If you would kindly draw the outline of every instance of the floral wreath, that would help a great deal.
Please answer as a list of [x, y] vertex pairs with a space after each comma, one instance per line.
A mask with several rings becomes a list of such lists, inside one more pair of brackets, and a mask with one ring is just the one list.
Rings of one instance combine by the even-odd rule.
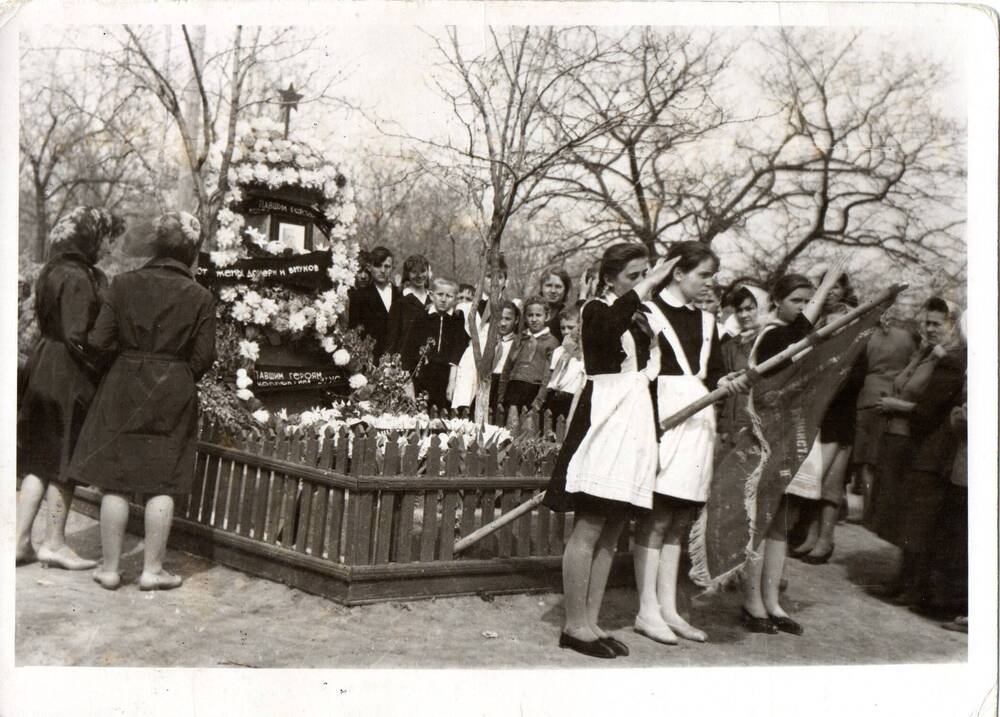
[[[328, 222], [329, 251], [331, 259], [328, 275], [334, 286], [316, 296], [286, 287], [249, 283], [223, 287], [217, 291], [220, 317], [253, 330], [245, 331], [249, 338], [239, 341], [239, 356], [243, 365], [237, 372], [237, 397], [245, 401], [253, 400], [252, 381], [248, 370], [259, 357], [259, 344], [254, 339], [258, 330], [269, 330], [285, 338], [314, 337], [332, 358], [334, 364], [350, 371], [351, 355], [344, 347], [343, 335], [337, 320], [345, 310], [348, 291], [353, 286], [358, 268], [358, 243], [352, 239], [356, 214], [353, 192], [336, 166], [328, 162], [304, 141], [283, 138], [282, 126], [262, 116], [249, 123], [240, 122], [227, 176], [230, 186], [218, 215], [218, 229], [215, 239], [216, 250], [209, 253], [210, 262], [218, 269], [255, 256], [299, 255], [307, 252], [269, 239], [264, 233], [248, 225], [238, 208], [243, 199], [243, 187], [265, 187], [272, 190], [284, 187], [306, 188], [322, 195], [321, 211]], [[367, 384], [367, 377], [355, 371], [349, 380], [350, 387], [355, 390]]]

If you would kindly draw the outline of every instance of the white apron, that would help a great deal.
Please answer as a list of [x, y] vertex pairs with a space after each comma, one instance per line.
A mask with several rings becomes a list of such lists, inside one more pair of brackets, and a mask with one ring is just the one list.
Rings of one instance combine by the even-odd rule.
[[[792, 495], [812, 500], [820, 500], [822, 487], [823, 463], [819, 435], [817, 434], [808, 454], [784, 492], [788, 495]], [[753, 368], [757, 367], [756, 352], [761, 339], [769, 329], [782, 324], [772, 323], [761, 331], [754, 343], [749, 356], [748, 365]], [[793, 362], [798, 357], [793, 357]]]
[[[659, 369], [659, 349], [651, 346], [651, 357], [644, 372], [637, 369], [635, 342], [627, 330], [620, 339], [626, 356], [620, 373], [588, 376], [593, 385], [590, 406], [590, 427], [567, 466], [566, 493], [582, 493], [607, 499], [625, 502], [647, 509], [652, 508], [653, 488], [657, 464], [655, 423], [648, 387], [651, 377], [647, 372]], [[574, 401], [573, 411], [579, 396], [579, 391]]]
[[[713, 473], [714, 448], [716, 433], [716, 418], [714, 406], [709, 406], [679, 425], [665, 432], [659, 440], [658, 451], [659, 468], [654, 489], [656, 493], [697, 502], [706, 502]], [[699, 374], [693, 372], [676, 332], [659, 308], [652, 301], [645, 305], [653, 311], [651, 325], [667, 340], [684, 375], [657, 377], [657, 406], [659, 421], [665, 419], [709, 393], [704, 383], [715, 325], [714, 315], [702, 311], [702, 339]]]

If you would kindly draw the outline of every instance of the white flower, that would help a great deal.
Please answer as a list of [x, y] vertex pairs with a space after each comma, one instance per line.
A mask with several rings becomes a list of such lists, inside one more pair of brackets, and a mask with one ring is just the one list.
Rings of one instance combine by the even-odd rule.
[[210, 259], [213, 265], [220, 268], [223, 268], [232, 264], [238, 259], [238, 254], [234, 251], [229, 250], [227, 251], [216, 251], [210, 253]]
[[258, 181], [263, 182], [267, 181], [270, 175], [270, 171], [266, 164], [261, 163], [254, 165], [254, 178]]
[[220, 290], [219, 294], [220, 298], [223, 302], [230, 303], [236, 301], [238, 297], [238, 293], [235, 288], [231, 287], [225, 287]]
[[250, 153], [249, 157], [251, 161], [257, 164], [263, 164], [266, 160], [266, 154], [262, 151], [256, 150]]
[[267, 161], [271, 163], [277, 163], [281, 161], [281, 153], [272, 149], [272, 150], [267, 153]]
[[236, 382], [237, 386], [241, 389], [246, 389], [254, 383], [247, 374], [245, 370], [241, 369], [244, 373], [241, 375], [237, 374]]
[[262, 298], [257, 292], [251, 290], [246, 293], [243, 298], [244, 302], [249, 306], [253, 308], [257, 308], [261, 304]]
[[304, 311], [298, 311], [291, 314], [288, 319], [290, 328], [293, 332], [300, 332], [304, 330], [308, 323], [309, 319]]
[[315, 318], [315, 327], [317, 332], [322, 335], [326, 335], [328, 328], [328, 322], [325, 315], [321, 312], [318, 311]]
[[243, 152], [241, 146], [238, 144], [236, 144], [233, 149], [231, 157], [231, 164], [237, 164], [243, 157]]
[[337, 344], [336, 340], [332, 337], [328, 336], [329, 337], [324, 338], [321, 343], [324, 350], [329, 353], [333, 353], [337, 351]]
[[260, 409], [256, 411], [251, 415], [259, 422], [262, 423], [267, 423], [270, 418], [270, 413], [264, 409]]
[[223, 249], [227, 249], [233, 247], [236, 243], [237, 238], [234, 231], [227, 227], [221, 227], [216, 234], [216, 244]]
[[269, 253], [275, 255], [279, 255], [283, 253], [286, 247], [281, 241], [276, 240], [267, 242], [263, 248]]
[[236, 321], [244, 323], [248, 322], [252, 319], [253, 311], [245, 302], [236, 302], [233, 306], [231, 314]]
[[340, 221], [346, 224], [351, 224], [355, 221], [357, 209], [353, 202], [345, 204], [341, 209], [340, 214]]
[[241, 357], [248, 359], [255, 362], [259, 357], [259, 347], [257, 343], [252, 341], [242, 340], [239, 343], [239, 352]]
[[237, 168], [237, 176], [240, 183], [248, 183], [252, 181], [254, 177], [254, 166], [248, 163], [242, 163]]
[[368, 382], [366, 377], [361, 374], [353, 374], [349, 379], [349, 385], [351, 389], [356, 390], [365, 386], [366, 386]]
[[283, 149], [280, 153], [281, 160], [284, 162], [292, 162], [294, 157], [293, 152], [289, 149]]
[[350, 353], [345, 349], [342, 348], [337, 350], [333, 353], [333, 357], [334, 363], [338, 366], [343, 366], [347, 365], [350, 360]]
[[241, 388], [236, 391], [236, 397], [243, 401], [248, 401], [254, 397], [254, 394], [249, 389]]
[[270, 315], [262, 308], [259, 307], [253, 310], [253, 322], [257, 324], [264, 325], [268, 323], [270, 319]]

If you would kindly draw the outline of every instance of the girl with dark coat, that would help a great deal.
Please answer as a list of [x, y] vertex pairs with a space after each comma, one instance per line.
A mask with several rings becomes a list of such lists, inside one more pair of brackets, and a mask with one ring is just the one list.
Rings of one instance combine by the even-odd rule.
[[176, 588], [183, 580], [164, 571], [162, 565], [174, 507], [174, 496], [189, 494], [194, 472], [198, 405], [195, 383], [215, 362], [215, 310], [211, 294], [193, 280], [192, 269], [200, 244], [200, 226], [192, 216], [183, 212], [164, 215], [153, 223], [153, 259], [140, 269], [117, 276], [111, 284], [88, 341], [110, 366], [102, 381], [82, 431], [69, 472], [76, 479], [100, 487], [104, 492], [100, 509], [103, 563], [93, 578], [106, 589], [116, 589], [121, 583], [119, 562], [128, 515], [126, 494], [141, 493], [148, 496], [145, 509], [145, 539], [144, 568], [138, 584], [144, 590]]
[[65, 544], [65, 528], [74, 490], [65, 473], [98, 382], [94, 354], [87, 345], [87, 334], [99, 313], [101, 293], [108, 283], [96, 265], [102, 242], [121, 233], [124, 226], [120, 218], [101, 208], [77, 207], [54, 227], [49, 236], [48, 259], [37, 280], [35, 308], [40, 335], [28, 361], [19, 396], [19, 411], [17, 425], [18, 475], [22, 480], [17, 512], [16, 560], [19, 565], [36, 559], [30, 540], [32, 527], [43, 497], [47, 497], [47, 532], [36, 556], [43, 564], [73, 570], [92, 569], [96, 561], [82, 559]]

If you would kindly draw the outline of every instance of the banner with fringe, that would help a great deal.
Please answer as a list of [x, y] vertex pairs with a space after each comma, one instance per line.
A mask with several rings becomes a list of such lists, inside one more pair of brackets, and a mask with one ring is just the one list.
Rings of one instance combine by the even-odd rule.
[[879, 320], [883, 307], [875, 307], [856, 321], [825, 340], [785, 369], [759, 381], [745, 400], [756, 425], [754, 431], [744, 429], [731, 441], [717, 447], [714, 474], [707, 505], [693, 526], [690, 538], [691, 578], [696, 584], [707, 588], [719, 586], [737, 575], [749, 550], [755, 550], [766, 533], [788, 485], [808, 454], [829, 405], [847, 381], [853, 367]]

